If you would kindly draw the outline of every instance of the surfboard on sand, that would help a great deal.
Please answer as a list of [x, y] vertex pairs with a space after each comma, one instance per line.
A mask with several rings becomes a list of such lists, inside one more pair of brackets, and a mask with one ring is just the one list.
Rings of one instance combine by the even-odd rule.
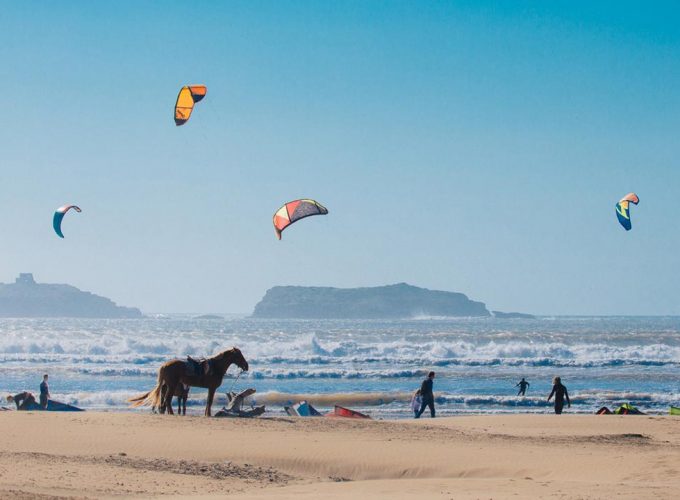
[[671, 406], [669, 411], [670, 415], [676, 415], [680, 416], [680, 407], [675, 407]]

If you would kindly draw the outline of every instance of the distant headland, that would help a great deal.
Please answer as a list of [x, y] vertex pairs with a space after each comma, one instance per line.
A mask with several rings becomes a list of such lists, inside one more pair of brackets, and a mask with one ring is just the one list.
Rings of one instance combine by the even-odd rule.
[[534, 315], [524, 313], [514, 312], [510, 312], [492, 311], [494, 317], [501, 319], [537, 319]]
[[426, 316], [437, 317], [487, 317], [491, 316], [484, 303], [470, 300], [467, 296], [461, 293], [431, 290], [414, 286], [404, 283], [384, 286], [346, 289], [327, 287], [280, 286], [269, 289], [262, 300], [255, 307], [252, 317], [265, 318], [335, 319], [400, 319]]
[[31, 273], [21, 273], [13, 284], [0, 284], [0, 317], [67, 317], [90, 318], [142, 318], [142, 312], [136, 308], [118, 306], [110, 299], [87, 292], [82, 291], [72, 286], [63, 284], [48, 284], [36, 283]]

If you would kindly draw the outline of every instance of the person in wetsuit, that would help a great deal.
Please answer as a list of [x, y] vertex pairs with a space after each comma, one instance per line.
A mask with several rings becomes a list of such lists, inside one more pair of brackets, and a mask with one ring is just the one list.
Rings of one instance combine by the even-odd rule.
[[526, 378], [522, 378], [520, 382], [515, 386], [520, 388], [519, 389], [517, 396], [525, 396], [526, 391], [527, 387], [531, 384], [524, 379]]
[[420, 391], [421, 399], [421, 406], [419, 411], [415, 414], [415, 418], [420, 418], [426, 407], [430, 407], [431, 418], [435, 418], [435, 412], [433, 390], [433, 380], [435, 377], [435, 373], [431, 371], [426, 379], [422, 383]]
[[7, 401], [11, 403], [12, 402], [16, 403], [17, 410], [26, 410], [29, 405], [36, 402], [35, 398], [32, 393], [25, 391], [24, 392], [17, 394], [13, 396], [11, 395], [7, 396]]
[[40, 405], [43, 410], [47, 410], [48, 402], [50, 395], [48, 381], [48, 375], [44, 373], [43, 380], [40, 385]]
[[555, 395], [555, 399], [554, 406], [555, 414], [561, 414], [564, 404], [564, 399], [566, 399], [567, 404], [570, 409], [570, 401], [567, 389], [561, 382], [561, 378], [556, 376], [553, 380], [553, 387], [551, 392], [548, 398], [549, 403], [551, 399]]

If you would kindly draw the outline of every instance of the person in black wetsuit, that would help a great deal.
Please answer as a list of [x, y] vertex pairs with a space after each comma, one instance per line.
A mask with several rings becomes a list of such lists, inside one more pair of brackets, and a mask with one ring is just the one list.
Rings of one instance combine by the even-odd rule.
[[529, 383], [524, 379], [526, 378], [522, 378], [521, 381], [515, 386], [520, 388], [518, 392], [517, 396], [525, 396], [526, 390], [530, 383]]
[[48, 379], [48, 375], [44, 373], [43, 380], [40, 385], [40, 405], [43, 410], [47, 410], [48, 402], [50, 395], [49, 390]]
[[435, 418], [435, 412], [433, 390], [433, 380], [435, 377], [435, 373], [431, 371], [426, 379], [422, 383], [420, 391], [422, 401], [420, 409], [416, 414], [414, 418], [420, 418], [426, 407], [430, 407], [431, 418]]
[[553, 387], [551, 392], [548, 398], [548, 403], [554, 395], [555, 399], [554, 406], [555, 414], [561, 414], [564, 404], [564, 399], [566, 399], [567, 404], [570, 409], [570, 401], [567, 389], [561, 382], [561, 378], [556, 376], [553, 380]]
[[17, 410], [26, 410], [28, 406], [36, 402], [35, 398], [32, 393], [25, 391], [24, 392], [17, 394], [13, 396], [11, 395], [7, 396], [7, 401], [11, 403], [12, 402], [16, 403]]

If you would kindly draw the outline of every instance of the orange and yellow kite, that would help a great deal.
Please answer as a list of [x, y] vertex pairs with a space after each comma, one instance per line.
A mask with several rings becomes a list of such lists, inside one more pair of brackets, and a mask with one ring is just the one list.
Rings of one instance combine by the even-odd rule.
[[174, 118], [177, 126], [182, 125], [188, 121], [193, 111], [194, 104], [202, 100], [205, 96], [207, 92], [207, 87], [204, 85], [189, 85], [181, 88], [176, 101]]

